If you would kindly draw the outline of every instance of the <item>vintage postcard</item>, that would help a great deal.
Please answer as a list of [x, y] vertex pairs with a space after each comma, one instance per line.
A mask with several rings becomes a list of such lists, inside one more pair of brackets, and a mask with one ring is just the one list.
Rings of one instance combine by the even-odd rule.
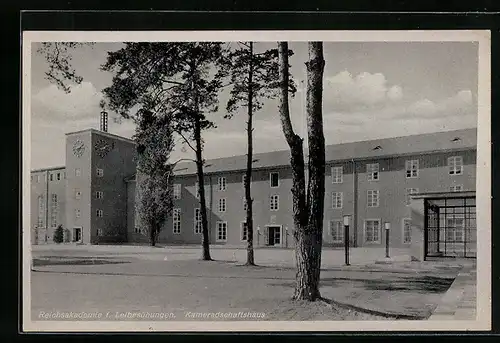
[[23, 229], [23, 331], [202, 331], [391, 331], [490, 330], [491, 320], [490, 31], [297, 31], [111, 32], [29, 31], [23, 33]]

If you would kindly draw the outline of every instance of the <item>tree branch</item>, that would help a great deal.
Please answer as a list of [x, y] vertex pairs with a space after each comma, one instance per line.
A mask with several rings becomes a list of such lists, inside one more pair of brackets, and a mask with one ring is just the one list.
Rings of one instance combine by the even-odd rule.
[[186, 161], [192, 162], [196, 163], [196, 160], [192, 159], [184, 158], [182, 158], [178, 160], [173, 163], [169, 164], [171, 166], [175, 167], [179, 162]]
[[185, 137], [181, 131], [182, 130], [175, 130], [175, 132], [179, 134], [183, 139], [186, 144], [195, 152], [198, 151], [190, 144], [189, 140]]

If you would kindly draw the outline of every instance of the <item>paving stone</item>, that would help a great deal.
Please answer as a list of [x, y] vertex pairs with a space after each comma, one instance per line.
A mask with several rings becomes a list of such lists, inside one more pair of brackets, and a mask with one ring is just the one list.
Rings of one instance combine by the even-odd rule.
[[456, 278], [448, 290], [442, 298], [441, 303], [435, 310], [429, 319], [430, 320], [476, 320], [476, 307], [477, 295], [476, 288], [477, 280], [475, 270], [471, 270], [463, 269]]
[[454, 318], [457, 320], [475, 320], [476, 318], [476, 316], [475, 311], [472, 311], [468, 309], [466, 310], [462, 310], [458, 309], [454, 316]]
[[448, 320], [454, 320], [454, 316], [452, 315], [441, 315], [435, 314], [437, 315], [433, 315], [428, 319], [431, 320], [439, 321]]

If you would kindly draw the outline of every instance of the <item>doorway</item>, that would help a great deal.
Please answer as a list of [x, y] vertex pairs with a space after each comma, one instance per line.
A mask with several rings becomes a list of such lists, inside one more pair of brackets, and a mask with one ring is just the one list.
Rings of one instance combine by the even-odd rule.
[[77, 242], [81, 242], [82, 238], [82, 228], [74, 228], [74, 240], [72, 241]]
[[280, 245], [281, 243], [281, 227], [279, 226], [268, 226], [268, 245], [271, 246]]

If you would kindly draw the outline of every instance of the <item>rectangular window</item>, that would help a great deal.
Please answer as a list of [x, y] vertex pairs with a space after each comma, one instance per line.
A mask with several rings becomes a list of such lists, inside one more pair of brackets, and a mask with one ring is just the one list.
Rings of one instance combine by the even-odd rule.
[[377, 190], [368, 190], [367, 193], [367, 207], [378, 207], [379, 205], [379, 191]]
[[219, 177], [218, 180], [218, 190], [221, 191], [225, 191], [226, 189], [226, 178], [224, 177]]
[[451, 186], [450, 189], [451, 192], [459, 192], [463, 190], [463, 186], [461, 185], [453, 185], [455, 186]]
[[246, 197], [243, 197], [243, 209], [246, 213], [247, 209], [247, 204]]
[[223, 241], [227, 241], [227, 222], [219, 221], [217, 223], [217, 232], [216, 241], [222, 242]]
[[50, 181], [53, 181], [53, 175], [51, 172], [50, 177]]
[[279, 186], [279, 173], [277, 172], [274, 172], [270, 173], [270, 187], [273, 188], [278, 188]]
[[419, 160], [407, 160], [406, 163], [406, 178], [418, 178], [419, 168]]
[[51, 226], [53, 227], [57, 227], [57, 219], [58, 201], [57, 194], [52, 194], [51, 197]]
[[248, 227], [246, 222], [242, 222], [241, 225], [241, 240], [243, 241], [247, 241], [248, 239]]
[[219, 201], [219, 208], [218, 206], [219, 212], [226, 212], [226, 198], [220, 198]]
[[99, 217], [103, 217], [103, 210], [97, 209], [96, 212], [96, 216]]
[[80, 218], [81, 217], [81, 213], [80, 209], [75, 209], [75, 216], [76, 218]]
[[60, 181], [61, 179], [61, 173], [57, 173], [57, 180]]
[[199, 182], [196, 182], [195, 185], [195, 196], [198, 200], [200, 197], [200, 193]]
[[103, 177], [103, 173], [104, 173], [103, 169], [99, 168], [97, 168], [96, 171], [96, 175], [99, 177]]
[[334, 243], [340, 243], [344, 241], [344, 229], [342, 221], [338, 220], [331, 220], [329, 223], [329, 231], [331, 236]]
[[181, 232], [181, 209], [179, 208], [174, 208], [173, 211], [173, 233], [176, 234], [180, 234]]
[[103, 192], [101, 191], [96, 191], [96, 199], [102, 199], [103, 197]]
[[40, 181], [40, 175], [36, 175], [36, 182], [39, 183]]
[[410, 205], [411, 201], [411, 195], [419, 192], [418, 188], [406, 188], [405, 201], [405, 203], [407, 206]]
[[141, 233], [140, 229], [136, 227], [134, 227], [134, 233]]
[[447, 227], [445, 228], [446, 236], [446, 241], [448, 242], [452, 242], [459, 243], [463, 242], [464, 234], [464, 219], [462, 218], [448, 218], [447, 221]]
[[174, 184], [173, 189], [173, 195], [175, 200], [177, 200], [181, 199], [181, 185], [179, 184]]
[[403, 221], [403, 242], [404, 244], [408, 244], [411, 243], [411, 218], [404, 218]]
[[[245, 186], [246, 174], [243, 174], [242, 177], [242, 187], [244, 187]], [[250, 181], [251, 183], [251, 180]]]
[[34, 178], [34, 177], [32, 174], [30, 177], [30, 181], [33, 182]]
[[452, 175], [461, 175], [463, 172], [463, 161], [461, 156], [454, 156], [448, 158], [448, 162], [449, 174]]
[[75, 168], [75, 177], [80, 177], [81, 175], [81, 169], [79, 168]]
[[279, 209], [279, 195], [271, 195], [270, 198], [270, 210], [273, 211], [278, 211]]
[[366, 220], [365, 223], [365, 242], [370, 243], [380, 243], [380, 220], [376, 219], [378, 220]]
[[81, 198], [81, 191], [79, 189], [75, 189], [75, 198], [76, 200], [80, 200]]
[[39, 196], [38, 197], [38, 221], [37, 226], [39, 227], [43, 227], [44, 225], [44, 197], [45, 196], [41, 195]]
[[201, 212], [200, 208], [195, 208], [194, 219], [194, 230], [195, 234], [201, 234], [202, 232], [202, 227]]
[[375, 181], [379, 180], [379, 164], [377, 163], [373, 164], [367, 164], [367, 167], [368, 181]]
[[63, 178], [66, 179], [66, 173], [64, 170], [63, 174]]
[[333, 192], [332, 195], [332, 209], [341, 209], [343, 205], [343, 192]]
[[339, 167], [332, 167], [331, 169], [332, 179], [332, 183], [343, 183], [343, 167], [341, 166]]

